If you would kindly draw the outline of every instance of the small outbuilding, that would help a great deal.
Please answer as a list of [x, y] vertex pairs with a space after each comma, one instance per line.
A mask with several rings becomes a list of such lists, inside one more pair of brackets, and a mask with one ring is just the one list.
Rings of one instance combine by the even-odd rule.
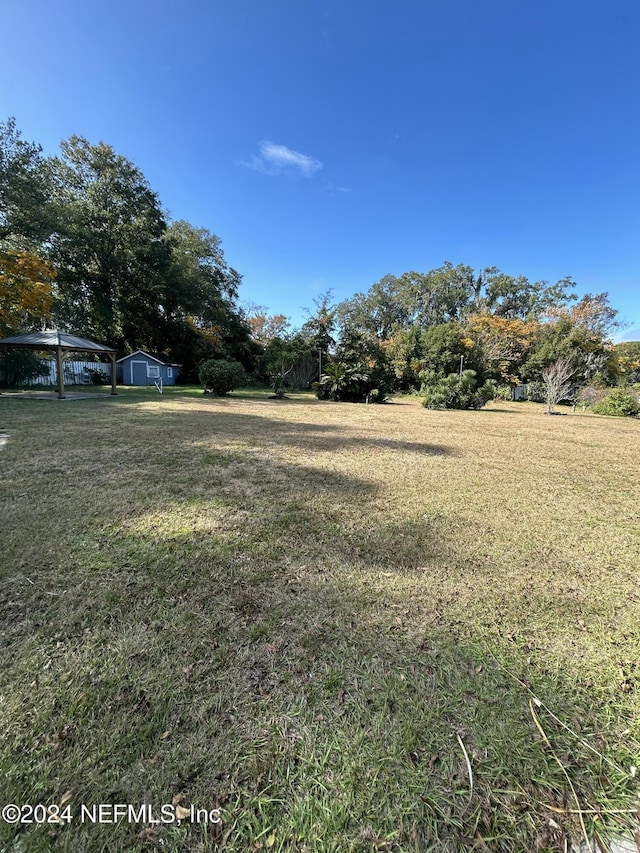
[[124, 385], [139, 386], [153, 385], [161, 381], [163, 385], [175, 385], [179, 365], [172, 362], [161, 355], [148, 353], [142, 350], [138, 350], [122, 358], [117, 361], [117, 374], [118, 382]]

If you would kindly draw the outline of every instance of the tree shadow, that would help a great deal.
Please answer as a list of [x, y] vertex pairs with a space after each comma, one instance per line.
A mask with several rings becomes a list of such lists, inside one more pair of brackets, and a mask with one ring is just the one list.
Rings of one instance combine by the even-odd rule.
[[[345, 449], [367, 447], [373, 449], [395, 450], [420, 454], [443, 456], [459, 456], [458, 450], [446, 445], [427, 442], [419, 442], [359, 435], [349, 436], [349, 427], [344, 427], [333, 424], [318, 424], [310, 422], [294, 422], [276, 419], [270, 416], [265, 416], [234, 413], [228, 416], [231, 422], [223, 427], [223, 431], [228, 426], [229, 431], [235, 435], [250, 435], [256, 442], [265, 447], [280, 445], [286, 445], [315, 452], [333, 452]], [[212, 425], [205, 415], [201, 422], [203, 439], [209, 432], [213, 437], [219, 434], [219, 424]], [[177, 414], [168, 419], [178, 425], [181, 416]], [[216, 413], [216, 418], [225, 418], [224, 414]]]
[[[0, 591], [5, 602], [2, 640], [13, 665], [0, 675], [12, 708], [7, 746], [10, 800], [30, 799], [36, 790], [52, 802], [70, 788], [89, 802], [145, 802], [151, 790], [226, 809], [226, 839], [219, 849], [251, 850], [258, 834], [275, 826], [284, 845], [297, 849], [296, 814], [304, 813], [328, 848], [369, 850], [391, 841], [406, 850], [472, 851], [486, 838], [495, 851], [562, 848], [563, 839], [577, 834], [572, 793], [550, 747], [560, 756], [582, 803], [599, 803], [615, 789], [632, 791], [633, 783], [600, 757], [629, 766], [634, 757], [620, 733], [633, 724], [633, 695], [596, 684], [551, 647], [562, 640], [562, 631], [542, 642], [527, 631], [527, 614], [555, 606], [570, 619], [596, 619], [599, 605], [560, 588], [544, 593], [490, 582], [494, 567], [470, 563], [460, 546], [460, 536], [471, 549], [477, 531], [453, 532], [451, 520], [391, 506], [375, 481], [312, 464], [312, 451], [333, 453], [358, 447], [451, 455], [438, 445], [345, 435], [345, 428], [217, 412], [165, 413], [151, 432], [146, 416], [128, 421], [116, 454], [108, 436], [88, 435], [81, 416], [69, 423], [70, 434], [52, 466], [47, 450], [33, 447], [32, 458], [10, 459], [20, 470], [4, 485], [8, 507], [35, 509], [56, 520], [32, 546], [22, 538], [23, 553]], [[106, 828], [122, 849], [136, 849], [138, 828]], [[310, 460], [292, 463], [262, 450], [310, 449]], [[42, 471], [37, 495], [24, 497], [24, 474]], [[495, 620], [481, 622], [476, 601], [484, 595]], [[183, 845], [210, 843], [195, 826]], [[90, 439], [94, 455], [77, 457], [80, 441]], [[500, 598], [512, 595], [507, 619], [500, 612]], [[5, 538], [19, 538], [20, 530], [8, 523]], [[92, 844], [107, 842], [93, 826]], [[550, 743], [542, 740], [534, 712]]]

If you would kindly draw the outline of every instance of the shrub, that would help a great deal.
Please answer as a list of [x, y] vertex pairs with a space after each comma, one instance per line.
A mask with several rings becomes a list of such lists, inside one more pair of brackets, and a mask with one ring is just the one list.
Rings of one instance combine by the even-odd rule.
[[386, 401], [386, 392], [384, 371], [375, 367], [369, 368], [361, 364], [355, 365], [349, 365], [343, 362], [335, 361], [326, 365], [324, 373], [320, 382], [313, 383], [312, 387], [318, 399], [327, 399], [336, 401], [355, 402], [382, 403]]
[[32, 353], [27, 351], [14, 349], [6, 351], [0, 355], [0, 387], [21, 387], [30, 383], [39, 377], [48, 375], [50, 371], [49, 364]]
[[274, 396], [278, 399], [284, 399], [286, 395], [286, 383], [284, 378], [280, 375], [276, 375], [273, 379], [272, 384], [272, 388], [274, 392]]
[[89, 375], [91, 380], [91, 384], [98, 385], [102, 385], [107, 384], [107, 377], [103, 370], [91, 368], [86, 368], [86, 371]]
[[238, 361], [208, 360], [199, 367], [199, 377], [205, 392], [214, 393], [223, 396], [236, 388], [246, 384], [246, 374], [244, 368]]
[[576, 403], [583, 408], [589, 407], [593, 407], [601, 402], [607, 394], [607, 390], [595, 387], [592, 385], [582, 386], [576, 398]]
[[477, 373], [472, 370], [465, 370], [461, 374], [451, 373], [445, 378], [426, 385], [422, 389], [424, 397], [423, 404], [426, 408], [435, 409], [475, 409], [482, 408], [495, 395], [495, 386], [489, 382], [478, 388]]
[[492, 398], [493, 399], [498, 399], [504, 401], [511, 401], [512, 395], [511, 386], [505, 384], [497, 385], [490, 380], [485, 383], [488, 387], [493, 387], [494, 392]]
[[533, 382], [528, 384], [528, 392], [527, 397], [528, 401], [541, 403], [545, 401], [545, 391], [543, 383], [539, 382]]
[[593, 407], [593, 411], [598, 414], [621, 417], [634, 417], [640, 414], [640, 402], [637, 395], [624, 388], [615, 388], [610, 391], [602, 400]]
[[325, 367], [325, 372], [322, 376], [320, 382], [312, 384], [318, 399], [328, 399], [336, 401], [351, 401], [352, 397], [357, 396], [360, 383], [367, 379], [357, 366], [350, 366], [343, 362], [330, 362]]

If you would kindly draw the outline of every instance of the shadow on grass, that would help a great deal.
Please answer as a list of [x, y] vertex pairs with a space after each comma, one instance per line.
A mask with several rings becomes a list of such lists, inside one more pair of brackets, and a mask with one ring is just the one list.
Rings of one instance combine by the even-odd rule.
[[[268, 413], [263, 415], [245, 413], [237, 409], [226, 410], [219, 405], [222, 401], [218, 399], [215, 406], [207, 406], [199, 411], [182, 412], [158, 407], [157, 411], [140, 408], [141, 399], [130, 399], [125, 402], [126, 407], [133, 406], [139, 409], [136, 413], [146, 430], [150, 418], [161, 418], [163, 431], [179, 444], [184, 444], [180, 436], [187, 421], [189, 433], [197, 435], [197, 439], [187, 439], [194, 448], [204, 444], [208, 438], [214, 441], [225, 440], [231, 443], [248, 438], [248, 445], [267, 448], [285, 445], [315, 452], [334, 452], [343, 449], [361, 449], [366, 446], [372, 449], [398, 450], [438, 456], [452, 456], [459, 455], [456, 449], [444, 444], [391, 439], [380, 436], [349, 436], [349, 425], [325, 424], [281, 420]], [[124, 408], [123, 422], [131, 424], [129, 408]], [[113, 423], [118, 424], [117, 411]]]
[[[228, 416], [236, 421], [234, 425], [234, 435], [247, 435], [252, 437], [257, 445], [266, 447], [287, 444], [293, 447], [312, 451], [333, 452], [345, 449], [359, 449], [363, 448], [396, 450], [442, 456], [459, 455], [455, 449], [446, 445], [426, 442], [413, 442], [400, 439], [392, 439], [376, 436], [349, 436], [349, 427], [330, 424], [284, 421], [269, 416], [234, 414]], [[205, 414], [201, 422], [203, 440], [209, 431], [212, 437], [216, 437], [218, 430], [218, 424], [212, 424]], [[176, 414], [170, 418], [176, 426], [180, 424], [180, 415]], [[216, 413], [215, 417], [224, 417], [223, 414]]]
[[[11, 523], [3, 533], [13, 562], [3, 584], [3, 652], [12, 664], [1, 673], [3, 742], [0, 761], [9, 801], [58, 803], [71, 790], [72, 802], [187, 803], [223, 810], [223, 823], [210, 826], [81, 825], [0, 829], [9, 850], [144, 850], [151, 843], [178, 851], [263, 849], [285, 850], [520, 851], [563, 849], [566, 837], [579, 838], [573, 794], [551, 748], [570, 775], [581, 806], [603, 809], [630, 799], [634, 782], [622, 768], [634, 761], [626, 730], [634, 725], [632, 697], [588, 682], [584, 672], [550, 664], [545, 647], [506, 630], [497, 605], [509, 591], [484, 588], [493, 568], [465, 570], [447, 520], [386, 506], [374, 481], [234, 447], [252, 438], [258, 449], [307, 448], [330, 453], [363, 445], [337, 428], [217, 413], [165, 414], [154, 431], [144, 417], [123, 422], [122, 448], [116, 453], [76, 415], [65, 422], [70, 431], [53, 464], [44, 447], [8, 446], [13, 472], [2, 489]], [[509, 605], [525, 627], [527, 611], [552, 603], [523, 596]], [[375, 439], [368, 446], [424, 452], [422, 443]], [[40, 471], [39, 491], [30, 499], [19, 475]], [[474, 601], [485, 595], [495, 622], [480, 620]], [[531, 692], [546, 704], [532, 706], [550, 742], [545, 744], [530, 707]], [[26, 535], [25, 505], [36, 511]], [[588, 615], [588, 606], [575, 604], [575, 614]]]
[[[572, 794], [550, 748], [560, 757], [584, 808], [631, 797], [633, 782], [624, 770], [634, 756], [616, 742], [630, 721], [629, 707], [593, 707], [594, 695], [566, 672], [549, 675], [543, 660], [531, 661], [531, 652], [443, 612], [437, 619], [405, 594], [359, 584], [327, 560], [304, 565], [280, 559], [241, 563], [241, 552], [206, 554], [158, 546], [145, 559], [138, 536], [120, 543], [134, 566], [114, 567], [80, 586], [91, 570], [74, 571], [48, 604], [27, 589], [42, 619], [11, 642], [12, 676], [2, 678], [14, 695], [7, 711], [3, 767], [11, 800], [32, 800], [35, 792], [54, 803], [69, 789], [77, 802], [165, 802], [180, 794], [187, 802], [224, 810], [223, 833], [214, 839], [221, 850], [247, 850], [277, 827], [280, 849], [334, 849], [373, 850], [372, 839], [398, 850], [473, 850], [483, 838], [493, 851], [561, 849], [566, 837], [578, 838]], [[60, 829], [25, 828], [27, 850], [46, 850], [52, 836], [82, 849], [144, 849], [135, 826], [77, 826]], [[196, 851], [213, 840], [198, 826], [179, 830], [162, 826], [156, 837], [171, 849]], [[533, 706], [551, 746], [543, 743], [528, 704], [532, 693], [546, 704]]]

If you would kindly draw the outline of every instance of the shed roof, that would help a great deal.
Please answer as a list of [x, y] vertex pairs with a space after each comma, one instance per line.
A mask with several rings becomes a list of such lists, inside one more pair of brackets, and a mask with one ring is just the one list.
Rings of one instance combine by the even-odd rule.
[[71, 351], [107, 353], [115, 353], [115, 349], [98, 343], [89, 339], [83, 338], [55, 330], [43, 331], [4, 338], [0, 340], [0, 346], [23, 347], [33, 349], [59, 349]]
[[136, 350], [135, 352], [127, 354], [127, 355], [117, 360], [117, 363], [121, 363], [135, 356], [140, 355], [144, 356], [165, 366], [177, 367], [181, 366], [162, 355], [155, 353], [151, 353], [141, 350]]

